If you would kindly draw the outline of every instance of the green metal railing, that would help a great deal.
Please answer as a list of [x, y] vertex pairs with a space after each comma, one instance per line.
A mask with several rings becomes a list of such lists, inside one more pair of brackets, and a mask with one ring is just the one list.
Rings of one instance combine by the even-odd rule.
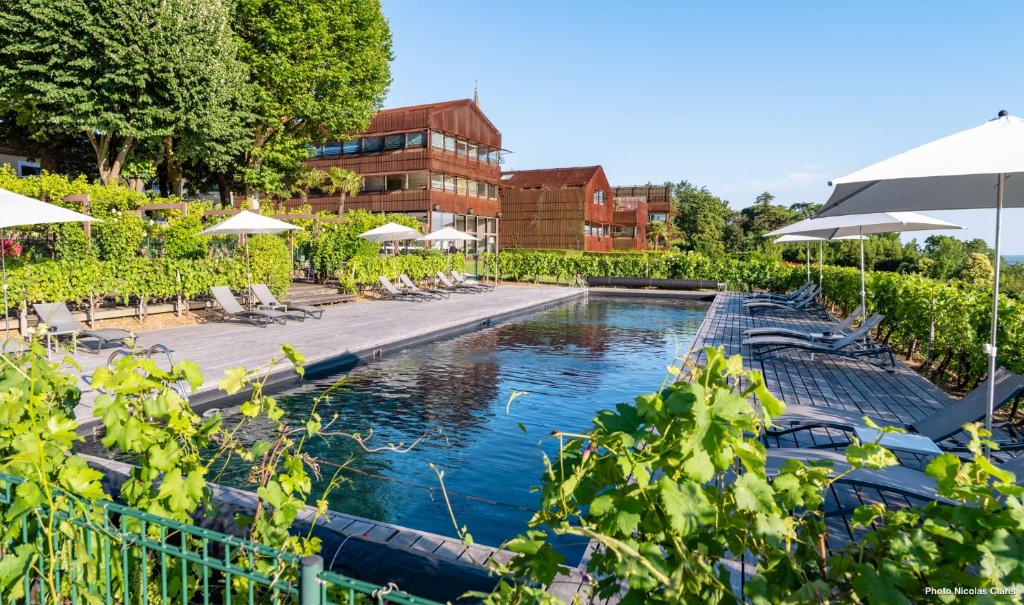
[[[28, 605], [38, 603], [100, 604], [129, 603], [231, 604], [324, 605], [366, 603], [409, 605], [436, 605], [433, 601], [409, 595], [392, 586], [380, 586], [324, 571], [321, 556], [302, 557], [197, 526], [177, 522], [108, 501], [82, 499], [58, 490], [49, 490], [10, 475], [0, 474], [0, 519], [14, 518], [3, 525], [0, 543], [0, 602]], [[22, 513], [17, 512], [19, 490], [42, 490], [42, 503]]]

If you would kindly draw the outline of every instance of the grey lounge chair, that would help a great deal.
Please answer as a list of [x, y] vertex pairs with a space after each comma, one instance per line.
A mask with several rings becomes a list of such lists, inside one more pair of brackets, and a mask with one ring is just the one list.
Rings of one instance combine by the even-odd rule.
[[809, 352], [825, 354], [849, 358], [878, 357], [888, 357], [889, 365], [895, 366], [895, 359], [890, 349], [884, 345], [867, 342], [867, 335], [885, 318], [881, 315], [875, 314], [870, 317], [860, 326], [843, 337], [833, 341], [819, 341], [781, 336], [761, 336], [744, 339], [743, 344], [750, 347], [755, 360], [763, 360], [765, 356], [778, 351], [790, 349], [801, 349]]
[[35, 303], [33, 308], [40, 321], [48, 326], [49, 335], [59, 340], [64, 337], [70, 337], [72, 341], [72, 347], [77, 348], [77, 343], [84, 338], [94, 340], [96, 345], [93, 353], [98, 354], [105, 345], [112, 343], [126, 345], [126, 340], [134, 338], [134, 334], [128, 330], [109, 328], [92, 330], [88, 329], [75, 319], [65, 303]]
[[259, 302], [259, 308], [280, 311], [291, 314], [300, 313], [304, 316], [317, 319], [321, 319], [324, 311], [322, 308], [302, 305], [287, 305], [280, 302], [269, 289], [267, 285], [263, 284], [255, 284], [251, 286], [252, 292]]
[[225, 319], [236, 319], [262, 327], [266, 327], [269, 323], [277, 323], [284, 324], [290, 315], [280, 311], [260, 309], [248, 310], [244, 309], [239, 303], [228, 287], [224, 286], [216, 286], [211, 288], [211, 292], [221, 309]]
[[417, 292], [398, 289], [386, 276], [380, 275], [378, 279], [384, 294], [388, 299], [397, 300], [407, 300], [422, 301], [434, 298], [425, 292]]
[[743, 336], [749, 337], [775, 335], [814, 340], [834, 340], [847, 335], [851, 330], [853, 324], [861, 317], [863, 310], [860, 305], [841, 322], [834, 323], [826, 330], [819, 332], [814, 332], [782, 327], [766, 327], [752, 328], [744, 331]]
[[799, 288], [790, 292], [783, 294], [768, 292], [757, 292], [747, 294], [744, 298], [750, 301], [761, 300], [784, 301], [789, 301], [796, 300], [808, 290], [814, 286], [814, 282], [808, 280]]
[[435, 298], [440, 299], [446, 298], [450, 296], [450, 292], [436, 289], [420, 288], [404, 273], [399, 276], [399, 280], [404, 287], [403, 290], [410, 292], [423, 292]]
[[[797, 460], [807, 463], [828, 461], [832, 463], [831, 475], [837, 475], [849, 471], [840, 481], [846, 483], [864, 486], [918, 498], [954, 505], [961, 503], [939, 497], [935, 480], [922, 471], [902, 466], [892, 466], [877, 470], [867, 469], [851, 469], [844, 452], [794, 448], [774, 448], [767, 451], [766, 471], [769, 478], [777, 475], [787, 460]], [[997, 466], [1015, 474], [1018, 485], [1024, 483], [1024, 456], [1017, 456]]]
[[[949, 446], [942, 443], [962, 430], [963, 425], [980, 420], [987, 414], [987, 396], [988, 382], [986, 381], [959, 400], [947, 398], [946, 406], [926, 417], [907, 425], [897, 422], [872, 419], [878, 426], [892, 426], [904, 428], [910, 433], [926, 436], [942, 448], [954, 451], [964, 451], [959, 445]], [[773, 419], [773, 423], [783, 428], [767, 430], [768, 435], [775, 437], [813, 428], [831, 428], [852, 432], [855, 426], [864, 426], [864, 414], [835, 408], [801, 405], [789, 405], [783, 415]], [[1014, 399], [1024, 387], [1024, 378], [1001, 366], [996, 372], [995, 409], [1000, 408]], [[1024, 443], [1000, 443], [1000, 449], [1007, 450], [1024, 449]], [[844, 445], [830, 443], [826, 447], [835, 447]]]
[[744, 302], [744, 308], [750, 313], [774, 310], [790, 311], [807, 309], [816, 305], [815, 299], [819, 293], [818, 286], [813, 286], [807, 290], [798, 298], [791, 301], [748, 301]]
[[439, 270], [436, 274], [441, 286], [452, 291], [456, 291], [466, 293], [481, 293], [486, 291], [482, 288], [469, 285], [456, 283], [454, 280]]
[[494, 289], [494, 285], [467, 278], [463, 273], [454, 270], [450, 272], [455, 284], [470, 287], [479, 288], [487, 291], [491, 291]]

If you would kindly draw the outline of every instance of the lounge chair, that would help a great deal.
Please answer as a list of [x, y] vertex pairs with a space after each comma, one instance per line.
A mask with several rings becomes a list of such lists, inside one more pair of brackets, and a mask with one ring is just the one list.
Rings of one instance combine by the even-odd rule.
[[96, 344], [94, 352], [97, 355], [106, 344], [115, 343], [123, 346], [127, 345], [126, 340], [136, 337], [131, 331], [114, 328], [109, 328], [92, 330], [88, 329], [75, 319], [65, 303], [33, 303], [33, 308], [38, 317], [40, 322], [45, 323], [49, 330], [48, 335], [59, 340], [63, 337], [71, 336], [72, 348], [76, 349], [79, 341], [84, 338], [94, 340]]
[[790, 292], [783, 294], [768, 292], [756, 292], [747, 294], [744, 298], [751, 301], [756, 300], [794, 300], [798, 298], [808, 290], [815, 285], [813, 281], [807, 281], [799, 288]]
[[744, 331], [743, 336], [750, 337], [774, 335], [779, 336], [786, 336], [816, 340], [834, 340], [847, 335], [851, 330], [853, 324], [862, 316], [863, 308], [859, 306], [841, 322], [835, 322], [826, 330], [815, 332], [783, 327], [766, 327], [752, 328]]
[[245, 310], [239, 303], [228, 287], [224, 286], [215, 286], [211, 288], [211, 292], [220, 307], [224, 319], [236, 319], [262, 327], [265, 327], [271, 323], [277, 323], [284, 324], [289, 317], [295, 317], [281, 311], [262, 309]]
[[485, 291], [483, 288], [463, 284], [459, 284], [439, 270], [436, 274], [438, 280], [442, 287], [451, 291], [455, 291], [465, 293], [481, 293]]
[[429, 300], [433, 298], [430, 294], [421, 291], [419, 292], [398, 289], [386, 276], [380, 275], [378, 279], [386, 298], [394, 300], [409, 300], [420, 301]]
[[399, 276], [399, 280], [403, 286], [403, 290], [410, 292], [423, 292], [435, 298], [440, 299], [446, 298], [450, 295], [450, 291], [446, 291], [437, 289], [423, 288], [419, 287], [404, 273]]
[[312, 317], [316, 319], [321, 319], [324, 310], [318, 307], [299, 305], [289, 305], [279, 302], [274, 295], [265, 284], [255, 284], [251, 286], [252, 292], [259, 302], [259, 308], [263, 309], [276, 310], [291, 314], [300, 313], [306, 317]]
[[840, 339], [829, 341], [821, 341], [781, 336], [761, 336], [744, 339], [743, 344], [750, 347], [755, 360], [763, 360], [765, 356], [778, 351], [790, 349], [802, 349], [812, 353], [819, 353], [849, 358], [875, 357], [879, 356], [888, 357], [889, 365], [894, 366], [895, 360], [890, 349], [883, 345], [866, 342], [867, 335], [885, 318], [881, 315], [875, 314], [867, 319], [863, 324]]
[[[943, 449], [962, 450], [960, 446], [945, 446], [942, 442], [959, 433], [964, 425], [982, 419], [987, 413], [988, 382], [986, 381], [959, 400], [947, 398], [946, 406], [926, 417], [907, 425], [897, 422], [872, 419], [878, 426], [892, 426], [904, 428], [910, 433], [926, 436]], [[813, 428], [830, 428], [852, 432], [856, 426], [864, 426], [864, 414], [835, 408], [803, 405], [789, 405], [781, 416], [772, 419], [773, 423], [783, 428], [771, 429], [766, 434], [775, 437]], [[1024, 378], [1003, 367], [996, 370], [995, 409], [1001, 407], [1014, 399], [1024, 387]], [[1014, 443], [1000, 444], [1001, 449], [1024, 449], [1024, 444]], [[831, 444], [827, 447], [843, 446], [843, 443]]]
[[[768, 477], [775, 477], [788, 460], [797, 460], [807, 463], [828, 461], [832, 463], [831, 475], [835, 476], [846, 473], [839, 482], [863, 486], [904, 495], [954, 505], [961, 503], [940, 497], [934, 479], [922, 471], [903, 466], [891, 466], [876, 470], [867, 468], [853, 469], [847, 461], [845, 452], [795, 448], [776, 448], [767, 450], [766, 470]], [[1024, 456], [1018, 455], [997, 466], [1003, 470], [1014, 473], [1018, 485], [1024, 484]]]
[[744, 302], [744, 307], [749, 313], [762, 312], [772, 310], [790, 311], [803, 310], [812, 310], [817, 307], [816, 298], [820, 291], [817, 286], [813, 286], [796, 299], [791, 301], [750, 301]]
[[469, 279], [461, 272], [452, 270], [450, 273], [453, 278], [456, 285], [460, 285], [479, 288], [487, 291], [491, 291], [494, 289], [494, 285], [481, 282], [475, 279]]

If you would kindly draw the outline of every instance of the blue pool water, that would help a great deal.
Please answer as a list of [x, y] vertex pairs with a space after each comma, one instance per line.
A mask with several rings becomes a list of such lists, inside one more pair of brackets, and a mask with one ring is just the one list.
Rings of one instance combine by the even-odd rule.
[[[446, 535], [456, 534], [430, 463], [442, 470], [457, 523], [466, 525], [476, 542], [495, 546], [523, 531], [539, 498], [529, 487], [537, 485], [543, 468], [542, 452], [555, 456], [558, 442], [549, 435], [553, 430], [586, 431], [595, 412], [657, 388], [666, 376], [666, 366], [688, 350], [706, 308], [681, 303], [592, 297], [589, 301], [577, 301], [454, 338], [422, 345], [340, 375], [313, 380], [276, 397], [293, 424], [301, 427], [316, 396], [342, 378], [345, 383], [318, 405], [324, 420], [340, 415], [334, 429], [373, 435], [369, 446], [423, 440], [408, 453], [364, 452], [350, 440], [338, 437], [313, 442], [308, 452], [333, 463], [349, 462], [351, 470], [342, 473], [347, 480], [329, 495], [330, 509]], [[231, 468], [219, 481], [243, 486], [246, 467]], [[584, 545], [576, 539], [558, 545], [572, 561], [578, 558]], [[515, 399], [506, 413], [509, 397], [516, 390], [530, 393]], [[326, 479], [334, 470], [326, 465], [321, 469]]]

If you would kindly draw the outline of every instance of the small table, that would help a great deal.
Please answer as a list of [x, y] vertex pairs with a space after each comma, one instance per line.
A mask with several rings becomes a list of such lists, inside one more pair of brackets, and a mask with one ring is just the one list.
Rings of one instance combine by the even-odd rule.
[[[938, 455], [944, 452], [928, 437], [921, 435], [902, 433], [882, 433], [878, 430], [863, 426], [858, 426], [853, 428], [855, 435], [863, 442], [877, 442], [884, 447], [895, 450], [908, 451], [914, 453], [930, 455]], [[880, 433], [882, 438], [879, 440]]]

